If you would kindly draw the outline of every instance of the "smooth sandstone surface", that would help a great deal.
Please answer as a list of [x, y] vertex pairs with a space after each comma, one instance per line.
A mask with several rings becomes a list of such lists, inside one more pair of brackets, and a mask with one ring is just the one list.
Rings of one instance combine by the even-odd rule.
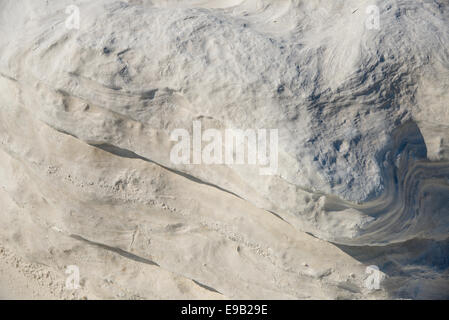
[[[356, 299], [397, 297], [404, 298], [449, 297], [448, 257], [449, 211], [449, 5], [444, 1], [249, 1], [15, 1], [0, 1], [0, 199], [1, 243], [17, 255], [48, 266], [62, 282], [67, 264], [80, 267], [82, 293], [73, 297], [102, 298], [219, 298]], [[279, 163], [277, 175], [260, 175], [257, 165], [179, 165], [170, 160], [171, 132], [180, 127], [192, 132], [192, 121], [200, 121], [203, 128], [279, 129]], [[381, 291], [367, 289], [365, 267], [377, 264], [386, 278]], [[67, 29], [67, 6], [74, 4], [80, 9], [80, 29]], [[367, 6], [378, 5], [380, 16], [379, 30], [366, 28]]]

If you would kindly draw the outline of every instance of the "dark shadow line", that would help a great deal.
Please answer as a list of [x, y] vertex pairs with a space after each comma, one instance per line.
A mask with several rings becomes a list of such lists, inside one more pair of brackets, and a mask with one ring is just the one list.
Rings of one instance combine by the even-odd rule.
[[192, 280], [193, 282], [199, 286], [207, 290], [215, 293], [221, 294], [223, 293], [221, 293], [217, 290], [209, 286], [203, 284], [193, 279]]
[[225, 189], [221, 187], [211, 183], [202, 180], [189, 174], [167, 167], [150, 159], [141, 156], [129, 150], [125, 149], [109, 144], [88, 144], [90, 145], [117, 156], [127, 158], [134, 159], [138, 159], [158, 165], [166, 170], [183, 177], [194, 182], [212, 187], [232, 195], [240, 199], [245, 200], [234, 192]]
[[116, 247], [109, 246], [104, 244], [92, 241], [84, 238], [78, 235], [72, 234], [70, 237], [77, 240], [85, 242], [91, 245], [99, 247], [106, 250], [111, 251], [120, 255], [126, 258], [133, 260], [137, 262], [143, 263], [160, 267], [160, 265], [155, 262], [145, 258], [136, 255], [129, 252]]

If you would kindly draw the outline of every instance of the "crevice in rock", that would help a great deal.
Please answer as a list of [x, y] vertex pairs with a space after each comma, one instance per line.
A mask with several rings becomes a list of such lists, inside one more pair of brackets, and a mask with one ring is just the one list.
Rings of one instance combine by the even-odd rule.
[[125, 149], [109, 144], [88, 144], [90, 145], [117, 156], [126, 158], [135, 159], [139, 159], [159, 166], [177, 175], [179, 175], [194, 182], [212, 187], [224, 192], [228, 193], [240, 199], [245, 200], [241, 197], [233, 192], [211, 183], [205, 181], [184, 172], [167, 167], [152, 160], [141, 156], [129, 150]]
[[197, 285], [209, 291], [223, 295], [222, 294], [222, 293], [215, 289], [211, 287], [201, 283], [197, 281], [192, 279], [193, 282]]
[[119, 255], [128, 259], [134, 260], [134, 261], [146, 264], [160, 267], [161, 266], [157, 263], [148, 259], [141, 257], [129, 252], [122, 249], [97, 242], [92, 241], [84, 238], [84, 237], [78, 235], [72, 234], [70, 237], [77, 240], [84, 242], [90, 245], [94, 246], [119, 254]]

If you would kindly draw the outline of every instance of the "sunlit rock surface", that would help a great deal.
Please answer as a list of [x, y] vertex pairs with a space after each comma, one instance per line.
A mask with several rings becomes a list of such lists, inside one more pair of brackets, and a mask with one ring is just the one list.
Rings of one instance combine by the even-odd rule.
[[[449, 7], [446, 1], [109, 1], [5, 1], [0, 1], [0, 136], [2, 225], [1, 242], [19, 255], [51, 266], [63, 276], [66, 265], [79, 265], [86, 295], [100, 298], [410, 298], [449, 297], [448, 267], [449, 203]], [[200, 121], [203, 128], [279, 129], [279, 162], [277, 175], [260, 175], [256, 165], [179, 165], [170, 160], [171, 132], [179, 127], [191, 131], [193, 121]], [[376, 264], [386, 276], [381, 290], [371, 290], [365, 286], [365, 266]], [[75, 4], [80, 12], [79, 28], [67, 28], [68, 6]], [[367, 28], [370, 5], [378, 5], [379, 28]]]

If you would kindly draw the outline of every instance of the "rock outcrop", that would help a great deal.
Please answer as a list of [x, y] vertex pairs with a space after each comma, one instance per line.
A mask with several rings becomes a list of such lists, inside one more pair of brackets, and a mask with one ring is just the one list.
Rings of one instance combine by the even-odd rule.
[[[63, 271], [63, 266], [77, 264], [93, 297], [194, 298], [323, 298], [448, 297], [446, 252], [449, 232], [449, 5], [444, 1], [376, 1], [380, 19], [378, 28], [367, 28], [371, 1], [208, 1], [46, 1], [6, 1], [1, 1], [0, 94], [1, 221], [4, 226], [0, 239], [18, 252]], [[193, 123], [199, 122], [203, 128], [278, 129], [278, 173], [261, 176], [258, 165], [174, 164], [170, 157], [173, 130], [181, 128], [191, 132]], [[376, 264], [390, 276], [390, 288], [373, 292], [364, 287], [366, 263]], [[439, 285], [425, 285], [400, 268], [416, 265]], [[68, 28], [66, 7], [75, 4], [80, 12], [79, 28]], [[401, 264], [391, 268], [391, 255]], [[438, 262], [422, 258], [437, 254]]]

